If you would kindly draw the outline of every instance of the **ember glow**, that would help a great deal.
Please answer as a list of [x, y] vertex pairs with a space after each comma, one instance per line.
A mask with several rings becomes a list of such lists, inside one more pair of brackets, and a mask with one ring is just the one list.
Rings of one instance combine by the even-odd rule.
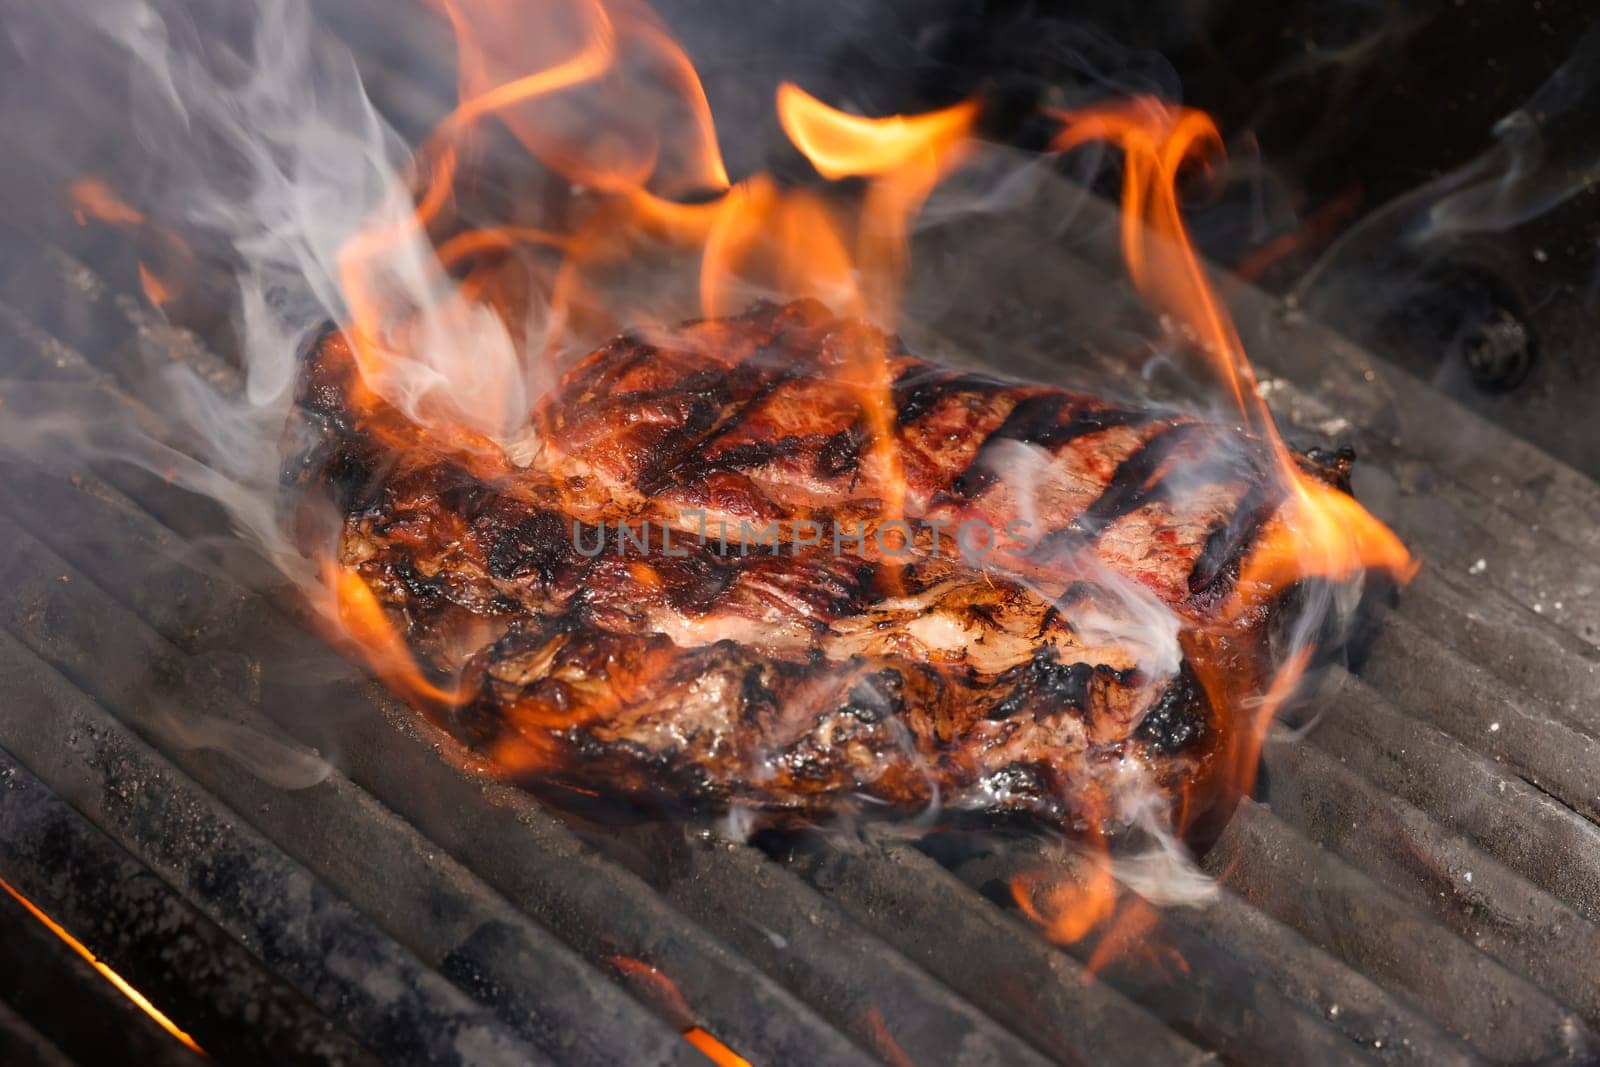
[[737, 1054], [713, 1035], [701, 1027], [695, 1026], [685, 1031], [683, 1035], [687, 1041], [719, 1067], [751, 1067], [750, 1061]]
[[0, 887], [52, 933], [94, 968], [100, 975], [162, 1028], [195, 1053], [206, 1055], [197, 1042], [150, 1002], [147, 998], [107, 965], [98, 959], [91, 950], [51, 918], [28, 898], [2, 878]]
[[675, 983], [658, 968], [633, 957], [613, 956], [608, 959], [620, 976], [632, 986], [638, 995], [652, 1003], [661, 1014], [681, 1027], [683, 1038], [719, 1067], [750, 1067], [750, 1062], [735, 1052], [708, 1030], [694, 1022], [693, 1011]]

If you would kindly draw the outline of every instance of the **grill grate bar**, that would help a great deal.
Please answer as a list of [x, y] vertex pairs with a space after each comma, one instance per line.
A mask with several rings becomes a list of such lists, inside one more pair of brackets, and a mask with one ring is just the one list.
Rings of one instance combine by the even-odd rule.
[[206, 1062], [162, 1029], [9, 894], [0, 892], [0, 942], [5, 946], [5, 963], [0, 975], [0, 1053], [16, 1046], [25, 1055], [37, 1054], [44, 1062], [118, 1063], [130, 1062], [151, 1067], [189, 1067]]
[[161, 1007], [212, 1054], [238, 1064], [268, 1064], [288, 1061], [342, 1064], [377, 1062], [220, 929], [200, 916], [170, 888], [54, 794], [4, 750], [0, 751], [0, 874], [112, 968]]
[[1600, 957], [1600, 927], [1404, 801], [1381, 792], [1340, 761], [1311, 745], [1278, 737], [1267, 744], [1264, 757], [1272, 782], [1272, 814], [1341, 856], [1396, 895], [1429, 912], [1456, 934], [1576, 1009], [1592, 1028], [1600, 1024], [1600, 988], [1592, 981], [1593, 961]]
[[1412, 466], [1389, 469], [1371, 463], [1358, 465], [1352, 479], [1357, 495], [1406, 540], [1420, 549], [1433, 564], [1456, 574], [1477, 574], [1478, 578], [1593, 644], [1600, 637], [1600, 610], [1594, 594], [1600, 587], [1600, 566], [1593, 557], [1552, 538], [1522, 517], [1459, 491], [1443, 478]]
[[463, 1047], [471, 1048], [480, 1062], [527, 1062], [538, 1057], [435, 975], [430, 974], [312, 876], [281, 853], [11, 637], [0, 632], [0, 668], [13, 691], [28, 697], [4, 706], [4, 745], [54, 792], [75, 797], [80, 811], [264, 962], [373, 1051], [384, 1057], [430, 1056], [443, 1063], [464, 1062]]
[[[1275, 971], [1278, 949], [1293, 954], [1292, 940], [1273, 946], [1274, 952], [1263, 958], [1211, 937], [1205, 912], [1184, 908], [1162, 910], [1160, 925], [1151, 931], [1158, 947], [1152, 953], [1112, 951], [1096, 972], [1097, 978], [1145, 1007], [1179, 1033], [1233, 1062], [1275, 1062], [1357, 1063], [1382, 1062], [1382, 1051], [1361, 1045], [1330, 1025], [1325, 1015], [1293, 1000]], [[1071, 870], [1073, 856], [1044, 852], [1035, 840], [1008, 841], [929, 841], [921, 846], [976, 892], [993, 896], [1003, 894], [1019, 874], [1042, 869]], [[1085, 966], [1095, 960], [1104, 938], [1116, 935], [1108, 923], [1062, 949]], [[1120, 913], [1137, 903], [1136, 893], [1119, 886], [1116, 905]]]
[[[1570, 721], [1581, 724], [1597, 721], [1593, 709], [1600, 694], [1600, 652], [1587, 642], [1548, 622], [1530, 610], [1490, 589], [1471, 590], [1445, 576], [1439, 568], [1425, 567], [1404, 591], [1404, 602], [1397, 613], [1426, 626], [1436, 637], [1468, 662], [1478, 664], [1515, 689], [1532, 694], [1571, 716]], [[1589, 717], [1577, 718], [1588, 708]]]
[[1206, 941], [1257, 962], [1284, 996], [1375, 1057], [1391, 1063], [1439, 1064], [1478, 1062], [1461, 1040], [1423, 1012], [1409, 997], [1395, 995], [1365, 973], [1329, 953], [1226, 887], [1221, 888], [1215, 900], [1185, 920]]
[[901, 1057], [914, 1063], [937, 1062], [1043, 1064], [1043, 1057], [895, 950], [855, 924], [835, 904], [753, 848], [704, 835], [685, 836], [682, 826], [655, 824], [628, 831], [604, 831], [618, 855], [635, 850], [642, 872], [663, 896], [787, 986], [860, 1043], [891, 1063]]
[[[15, 1067], [72, 1067], [73, 1061], [54, 1043], [4, 1000], [0, 1000], [0, 1061]], [[126, 1056], [127, 1048], [118, 1049], [119, 1055]], [[80, 1009], [85, 1006], [80, 1000], [77, 1005]], [[13, 916], [21, 920], [20, 914]]]
[[[496, 982], [493, 1006], [527, 1035], [557, 1046], [562, 1055], [604, 1062], [620, 1048], [631, 1049], [636, 1062], [675, 1062], [685, 1058], [687, 1045], [608, 982], [600, 980], [558, 942], [531, 926], [463, 871], [435, 854], [413, 829], [331, 772], [317, 787], [287, 791], [195, 745], [205, 743], [205, 725], [278, 753], [294, 753], [298, 747], [222, 692], [219, 686], [78, 573], [5, 518], [0, 518], [0, 531], [15, 548], [3, 567], [12, 632], [33, 650], [155, 741], [169, 759], [268, 832], [276, 845], [312, 869], [434, 969], [463, 981]], [[149, 701], [145, 690], [152, 682], [168, 703]], [[162, 841], [181, 844], [193, 832], [187, 827]], [[418, 973], [416, 997], [437, 978]], [[295, 963], [307, 969], [315, 964], [305, 949]], [[368, 862], [380, 863], [384, 878], [372, 879]], [[175, 706], [188, 709], [187, 719], [170, 712]]]
[[1337, 676], [1319, 704], [1322, 720], [1308, 736], [1309, 743], [1350, 765], [1375, 786], [1409, 802], [1439, 824], [1452, 829], [1592, 921], [1600, 921], [1600, 828], [1508, 768], [1480, 755], [1426, 723], [1410, 718], [1355, 678]]
[[[1076, 960], [1043, 941], [1034, 930], [995, 906], [913, 847], [866, 842], [847, 850], [823, 835], [785, 835], [768, 850], [854, 919], [1043, 1050], [1073, 1050], [1087, 1063], [1116, 1061], [1196, 1065], [1215, 1058], [1160, 1024], [1152, 1015], [1100, 982]], [[930, 923], [931, 916], [961, 916], [961, 920]]]
[[1439, 927], [1430, 917], [1406, 904], [1290, 829], [1263, 807], [1246, 798], [1205, 860], [1205, 867], [1245, 899], [1400, 995], [1421, 1002], [1430, 1015], [1490, 1059], [1506, 1063], [1581, 1059], [1592, 1049], [1592, 1039], [1583, 1023], [1529, 983]]
[[1508, 693], [1503, 682], [1444, 646], [1427, 628], [1392, 612], [1379, 626], [1361, 664], [1361, 678], [1409, 713], [1436, 726], [1479, 753], [1509, 765], [1592, 821], [1600, 821], [1600, 792], [1596, 791], [1595, 768], [1600, 767], [1600, 741], [1585, 731], [1600, 723], [1600, 708], [1579, 701], [1575, 708], [1552, 708], [1532, 696]]

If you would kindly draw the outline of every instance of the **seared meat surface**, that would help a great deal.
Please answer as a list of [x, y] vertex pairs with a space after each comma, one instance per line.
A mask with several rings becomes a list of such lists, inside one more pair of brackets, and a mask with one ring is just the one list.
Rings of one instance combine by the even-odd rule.
[[[336, 563], [365, 582], [425, 676], [456, 698], [431, 702], [436, 721], [503, 769], [586, 791], [669, 802], [823, 813], [846, 805], [1008, 811], [1058, 823], [1116, 824], [1136, 788], [1172, 791], [1204, 777], [1221, 728], [1180, 649], [1213, 621], [1247, 550], [1279, 502], [1255, 441], [1194, 419], [1116, 408], [1089, 397], [935, 368], [894, 347], [895, 341], [803, 301], [608, 344], [575, 365], [535, 413], [530, 438], [504, 450], [441, 444], [364, 390], [345, 339], [330, 332], [309, 352], [299, 392], [303, 437], [286, 473], [299, 501], [317, 489], [340, 509]], [[876, 410], [863, 352], [888, 366], [888, 412]], [[1233, 633], [1233, 656], [1258, 657], [1262, 641]]]

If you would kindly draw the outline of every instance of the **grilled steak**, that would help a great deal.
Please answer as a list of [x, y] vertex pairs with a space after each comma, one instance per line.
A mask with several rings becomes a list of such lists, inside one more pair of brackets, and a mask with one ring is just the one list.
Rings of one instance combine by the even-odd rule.
[[[502, 450], [444, 447], [361, 387], [346, 341], [331, 331], [308, 354], [298, 397], [305, 437], [286, 471], [298, 501], [320, 487], [341, 512], [337, 563], [365, 581], [424, 673], [457, 696], [429, 709], [452, 734], [527, 780], [626, 797], [819, 813], [850, 805], [1013, 812], [1063, 824], [1115, 825], [1140, 789], [1172, 790], [1204, 778], [1221, 729], [1180, 650], [1212, 625], [1244, 553], [1279, 502], [1257, 442], [1195, 419], [1113, 407], [1087, 396], [940, 369], [913, 358], [877, 332], [802, 301], [610, 343], [575, 365], [535, 414], [533, 443]], [[861, 374], [863, 352], [887, 360], [891, 412], [877, 412]], [[1230, 656], [1262, 655], [1259, 630], [1229, 633]]]

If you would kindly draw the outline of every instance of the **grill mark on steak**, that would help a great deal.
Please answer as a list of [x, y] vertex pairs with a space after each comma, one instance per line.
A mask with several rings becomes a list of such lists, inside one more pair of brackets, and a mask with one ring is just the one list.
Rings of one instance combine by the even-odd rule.
[[1120, 463], [1100, 494], [1064, 528], [1053, 532], [1041, 541], [1037, 554], [1043, 559], [1068, 551], [1077, 551], [1093, 543], [1114, 521], [1168, 494], [1168, 484], [1163, 476], [1174, 453], [1196, 439], [1214, 438], [1217, 428], [1197, 423], [1179, 423], [1165, 426]]
[[956, 373], [919, 366], [906, 368], [894, 382], [893, 402], [896, 410], [896, 422], [901, 428], [914, 424], [938, 407], [941, 402], [949, 396], [966, 393], [989, 395], [1014, 387], [996, 378], [976, 373]]
[[1189, 574], [1187, 584], [1190, 594], [1197, 596], [1207, 593], [1222, 579], [1226, 570], [1238, 561], [1248, 546], [1254, 542], [1263, 525], [1272, 516], [1283, 496], [1276, 488], [1263, 481], [1251, 486], [1226, 522], [1214, 528], [1208, 536], [1204, 548]]
[[1154, 420], [1152, 413], [1102, 408], [1072, 411], [1066, 422], [1060, 421], [1063, 412], [1069, 410], [1074, 398], [1059, 393], [1026, 398], [1018, 403], [1004, 423], [984, 441], [971, 463], [953, 482], [954, 494], [965, 499], [972, 500], [994, 484], [1000, 474], [996, 443], [1008, 440], [1033, 445], [1052, 451], [1077, 439], [1120, 426], [1139, 427]]
[[1177, 450], [1197, 439], [1205, 440], [1216, 439], [1217, 428], [1195, 423], [1180, 423], [1166, 428], [1144, 442], [1142, 446], [1119, 465], [1103, 491], [1072, 524], [1074, 531], [1091, 541], [1113, 522], [1166, 493], [1170, 484], [1164, 476], [1170, 459]]
[[640, 458], [640, 470], [636, 477], [637, 488], [643, 495], [655, 494], [670, 484], [672, 473], [698, 445], [704, 435], [718, 424], [732, 393], [727, 375], [708, 369], [697, 373], [681, 387], [664, 389], [656, 393], [622, 396], [622, 402], [645, 404], [655, 402], [671, 405], [675, 401], [688, 401], [684, 415], [679, 424], [671, 426], [651, 444]]

